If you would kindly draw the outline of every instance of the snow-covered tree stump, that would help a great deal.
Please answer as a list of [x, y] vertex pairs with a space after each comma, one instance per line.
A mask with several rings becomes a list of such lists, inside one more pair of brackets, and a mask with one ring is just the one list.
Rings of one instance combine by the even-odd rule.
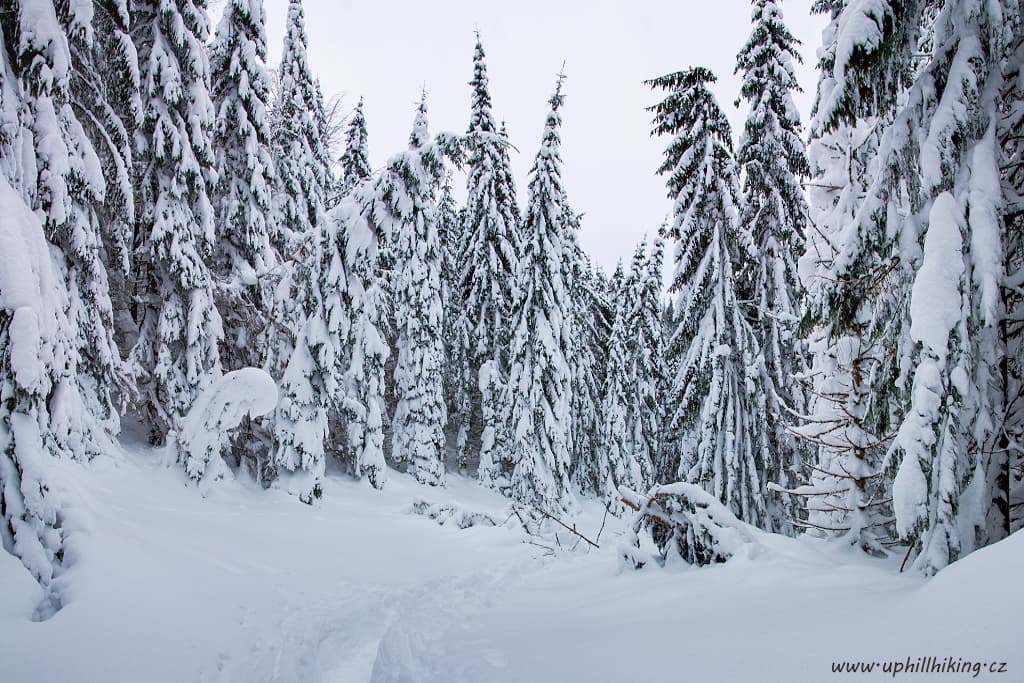
[[[652, 560], [663, 566], [672, 556], [690, 564], [702, 566], [726, 561], [746, 547], [757, 547], [759, 530], [741, 521], [716, 498], [695, 484], [678, 482], [653, 487], [645, 494], [640, 494], [624, 486], [619, 486], [619, 493], [624, 504], [637, 512], [624, 536], [620, 551], [620, 560], [635, 568], [641, 568]], [[640, 535], [646, 531], [661, 554], [651, 556], [641, 550]]]

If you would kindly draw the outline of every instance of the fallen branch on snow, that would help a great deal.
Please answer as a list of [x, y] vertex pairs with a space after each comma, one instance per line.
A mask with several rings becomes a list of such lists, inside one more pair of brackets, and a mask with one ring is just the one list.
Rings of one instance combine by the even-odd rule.
[[[651, 559], [663, 566], [670, 558], [675, 557], [689, 564], [701, 566], [725, 561], [744, 549], [755, 549], [761, 547], [757, 539], [761, 531], [741, 521], [718, 500], [698, 486], [681, 482], [655, 486], [645, 496], [621, 485], [618, 489], [623, 503], [634, 510], [636, 514], [620, 548], [620, 559], [636, 568], [644, 567]], [[652, 557], [640, 551], [640, 534], [646, 530], [660, 554]]]

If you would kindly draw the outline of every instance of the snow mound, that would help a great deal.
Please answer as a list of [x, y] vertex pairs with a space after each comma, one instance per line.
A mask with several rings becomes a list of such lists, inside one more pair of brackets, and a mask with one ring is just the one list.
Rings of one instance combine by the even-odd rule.
[[182, 431], [178, 437], [179, 457], [183, 458], [189, 478], [200, 482], [205, 494], [211, 482], [224, 475], [224, 466], [220, 454], [226, 445], [229, 432], [240, 424], [245, 416], [256, 417], [266, 415], [274, 409], [278, 400], [278, 392], [275, 382], [265, 371], [255, 368], [244, 368], [224, 375], [200, 396], [184, 420]]
[[974, 609], [987, 604], [999, 605], [1001, 607], [985, 614], [994, 619], [1001, 615], [1005, 620], [1008, 631], [1013, 629], [1011, 622], [1016, 622], [1024, 609], [1024, 591], [1010, 591], [1013, 595], [1004, 592], [1005, 587], [1014, 585], [1019, 582], [1021, 567], [1024, 567], [1024, 533], [1018, 531], [999, 542], [982, 548], [947, 566], [921, 588], [917, 597], [926, 598], [934, 605], [948, 611], [951, 604], [961, 605], [966, 609]]

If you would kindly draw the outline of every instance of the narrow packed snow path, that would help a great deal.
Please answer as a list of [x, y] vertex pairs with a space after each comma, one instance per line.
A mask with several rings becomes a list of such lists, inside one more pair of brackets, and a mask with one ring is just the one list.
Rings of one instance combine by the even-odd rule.
[[[807, 541], [770, 537], [756, 556], [736, 558], [724, 566], [699, 570], [682, 567], [620, 571], [616, 557], [621, 521], [610, 517], [599, 550], [551, 553], [524, 542], [520, 530], [480, 526], [463, 529], [409, 513], [412, 502], [422, 499], [504, 519], [505, 500], [462, 477], [450, 475], [446, 489], [430, 489], [394, 472], [385, 491], [329, 475], [324, 500], [309, 508], [282, 490], [263, 491], [241, 481], [219, 481], [203, 499], [176, 468], [165, 468], [160, 452], [137, 446], [84, 468], [68, 463], [67, 480], [88, 523], [81, 540], [82, 556], [70, 572], [66, 607], [46, 623], [29, 620], [39, 591], [16, 559], [0, 553], [0, 656], [7, 681], [199, 681], [203, 683], [324, 682], [365, 683], [509, 681], [738, 680], [832, 681], [832, 661], [948, 656], [1008, 662], [1011, 671], [1024, 671], [1009, 621], [1024, 608], [1024, 595], [1012, 587], [1024, 557], [1024, 537], [1015, 537], [966, 558], [930, 581], [896, 573], [897, 561], [872, 561]], [[601, 522], [601, 507], [587, 502], [578, 527], [593, 538]], [[955, 625], [941, 615], [962, 614]]]

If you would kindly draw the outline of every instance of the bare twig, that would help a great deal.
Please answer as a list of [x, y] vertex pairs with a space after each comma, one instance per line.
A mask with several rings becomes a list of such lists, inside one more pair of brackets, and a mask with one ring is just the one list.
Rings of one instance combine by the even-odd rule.
[[602, 523], [596, 537], [595, 543], [599, 543], [601, 535], [605, 526], [608, 515], [610, 512], [610, 503], [606, 503], [605, 512], [602, 519]]
[[555, 549], [549, 546], [528, 540], [524, 540], [523, 543], [533, 545], [547, 550], [550, 554], [555, 555]]
[[600, 548], [599, 545], [582, 534], [574, 526], [570, 527], [558, 518], [543, 510], [538, 508], [531, 508], [546, 518], [553, 521], [565, 529], [578, 536], [585, 541], [591, 546], [595, 548]]
[[909, 558], [914, 545], [912, 542], [908, 547], [908, 548], [900, 567], [900, 573], [903, 573], [906, 564]]

